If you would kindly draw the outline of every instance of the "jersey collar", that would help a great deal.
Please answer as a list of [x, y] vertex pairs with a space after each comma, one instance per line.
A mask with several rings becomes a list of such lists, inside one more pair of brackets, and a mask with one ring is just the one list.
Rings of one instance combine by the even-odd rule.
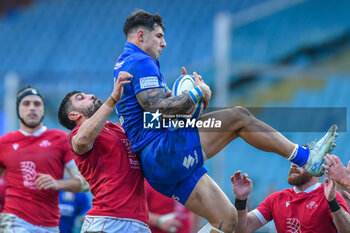
[[46, 126], [42, 126], [42, 127], [33, 133], [32, 134], [24, 131], [20, 129], [18, 130], [25, 136], [39, 136], [47, 130], [47, 127]]
[[303, 191], [298, 190], [295, 186], [293, 188], [296, 193], [309, 193], [317, 189], [321, 184], [322, 183], [317, 183], [309, 187]]
[[125, 48], [135, 50], [138, 52], [140, 52], [148, 56], [149, 56], [148, 54], [144, 52], [144, 51], [134, 44], [130, 42], [126, 42], [125, 44]]

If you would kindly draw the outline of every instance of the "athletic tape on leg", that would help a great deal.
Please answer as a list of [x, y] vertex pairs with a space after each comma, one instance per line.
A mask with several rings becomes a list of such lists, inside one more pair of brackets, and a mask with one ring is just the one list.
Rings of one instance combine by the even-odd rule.
[[211, 230], [214, 230], [218, 232], [219, 233], [224, 233], [224, 232], [214, 227], [209, 223], [208, 223], [197, 233], [210, 233]]

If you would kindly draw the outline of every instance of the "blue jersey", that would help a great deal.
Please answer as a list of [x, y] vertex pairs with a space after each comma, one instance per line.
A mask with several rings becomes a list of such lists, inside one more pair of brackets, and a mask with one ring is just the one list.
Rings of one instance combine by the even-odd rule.
[[135, 45], [129, 42], [126, 42], [123, 54], [117, 60], [114, 70], [114, 76], [116, 80], [120, 71], [126, 71], [133, 75], [131, 83], [124, 85], [124, 91], [121, 100], [118, 102], [116, 107], [120, 122], [125, 130], [127, 136], [131, 142], [133, 150], [137, 152], [140, 151], [155, 138], [161, 135], [164, 129], [145, 129], [143, 126], [143, 116], [144, 110], [140, 105], [136, 97], [136, 94], [144, 90], [154, 88], [162, 88], [166, 94], [168, 88], [160, 71], [159, 62], [147, 54]]
[[59, 194], [59, 207], [61, 215], [60, 221], [59, 224], [60, 232], [63, 233], [71, 233], [73, 229], [74, 223], [77, 216], [83, 216], [85, 215], [87, 211], [91, 209], [91, 201], [88, 197], [86, 193], [74, 193], [66, 191], [60, 191]]
[[166, 94], [168, 89], [164, 79], [160, 71], [159, 62], [155, 60], [132, 43], [126, 42], [124, 52], [118, 59], [114, 69], [114, 76], [116, 80], [120, 71], [126, 71], [133, 75], [131, 83], [124, 85], [124, 91], [121, 99], [116, 106], [120, 121], [124, 128], [135, 152], [140, 152], [142, 169], [145, 177], [151, 185], [153, 187], [162, 194], [175, 199], [184, 205], [198, 181], [208, 171], [203, 167], [204, 157], [200, 143], [200, 139], [197, 128], [176, 129], [172, 128], [163, 128], [161, 124], [159, 128], [144, 128], [144, 110], [140, 105], [135, 95], [144, 90], [156, 88], [162, 88]]

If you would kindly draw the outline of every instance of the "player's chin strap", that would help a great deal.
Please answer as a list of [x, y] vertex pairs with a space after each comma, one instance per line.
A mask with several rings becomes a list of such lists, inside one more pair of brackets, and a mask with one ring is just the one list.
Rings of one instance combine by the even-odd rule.
[[75, 163], [74, 163], [68, 167], [66, 167], [67, 170], [72, 177], [74, 177], [78, 178], [81, 184], [81, 186], [79, 192], [84, 192], [88, 191], [90, 187], [87, 181], [83, 178], [78, 169]]
[[209, 223], [208, 223], [197, 233], [210, 233], [212, 229], [213, 230], [214, 230], [219, 233], [224, 233], [224, 232], [214, 227]]

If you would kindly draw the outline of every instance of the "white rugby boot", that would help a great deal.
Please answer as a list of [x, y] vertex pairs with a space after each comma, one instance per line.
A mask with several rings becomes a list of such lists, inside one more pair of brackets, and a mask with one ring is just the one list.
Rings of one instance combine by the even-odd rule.
[[309, 173], [314, 176], [318, 177], [323, 175], [325, 170], [322, 166], [325, 162], [324, 157], [326, 154], [331, 153], [335, 146], [336, 146], [335, 141], [335, 137], [339, 136], [336, 132], [337, 128], [338, 129], [337, 125], [333, 124], [330, 128], [326, 134], [320, 140], [316, 142], [312, 142], [309, 146], [310, 152], [309, 157], [307, 161], [303, 166], [304, 169]]

